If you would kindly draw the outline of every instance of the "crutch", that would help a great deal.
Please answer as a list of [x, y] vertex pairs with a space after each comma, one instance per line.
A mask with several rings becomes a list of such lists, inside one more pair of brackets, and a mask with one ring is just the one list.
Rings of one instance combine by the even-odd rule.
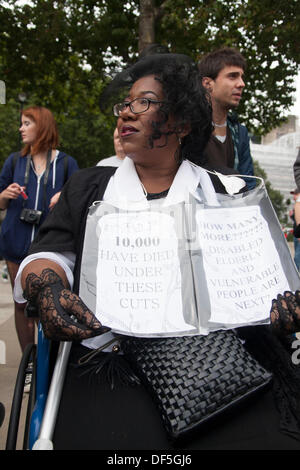
[[45, 406], [44, 413], [38, 438], [34, 443], [31, 450], [53, 450], [53, 444], [52, 439], [55, 427], [56, 420], [61, 397], [66, 371], [69, 356], [71, 348], [72, 342], [61, 342], [59, 346], [57, 357]]

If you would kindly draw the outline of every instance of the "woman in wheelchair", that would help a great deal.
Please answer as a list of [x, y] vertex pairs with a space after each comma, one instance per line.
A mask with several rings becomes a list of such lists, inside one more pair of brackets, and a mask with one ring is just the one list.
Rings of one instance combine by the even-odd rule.
[[[136, 375], [123, 355], [119, 354], [113, 341], [116, 334], [95, 316], [79, 296], [80, 273], [88, 209], [95, 201], [131, 203], [136, 204], [145, 200], [161, 204], [176, 185], [177, 194], [185, 195], [194, 192], [200, 181], [204, 192], [226, 192], [219, 179], [200, 168], [204, 163], [202, 153], [211, 132], [211, 107], [195, 64], [187, 57], [175, 54], [158, 54], [144, 58], [117, 76], [109, 88], [110, 93], [119, 92], [121, 86], [131, 87], [122, 101], [114, 106], [119, 134], [126, 156], [120, 168], [98, 167], [81, 170], [73, 175], [66, 185], [57, 204], [43, 225], [18, 273], [15, 297], [26, 299], [37, 307], [45, 335], [52, 340], [73, 342], [53, 439], [55, 449], [95, 449], [142, 450], [176, 449], [177, 444], [170, 441], [164, 428], [158, 408], [142, 382], [135, 380]], [[181, 446], [185, 449], [300, 449], [299, 432], [300, 417], [299, 402], [291, 406], [289, 400], [293, 384], [299, 383], [299, 372], [292, 367], [287, 343], [265, 325], [243, 329], [243, 339], [251, 352], [263, 366], [274, 374], [273, 385], [235, 411], [193, 433]], [[96, 349], [100, 351], [88, 364], [92, 365], [89, 375], [78, 365]], [[274, 304], [275, 317], [279, 319], [278, 305]], [[120, 365], [116, 364], [116, 356], [120, 359]], [[112, 351], [117, 352], [112, 360]], [[297, 308], [298, 297], [293, 308]]]

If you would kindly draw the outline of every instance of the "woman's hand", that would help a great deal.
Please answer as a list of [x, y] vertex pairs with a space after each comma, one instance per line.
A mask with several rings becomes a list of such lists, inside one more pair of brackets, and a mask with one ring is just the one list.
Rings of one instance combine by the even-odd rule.
[[53, 209], [53, 208], [58, 201], [60, 196], [61, 192], [57, 192], [50, 200], [49, 208], [50, 210]]
[[5, 189], [1, 192], [0, 197], [0, 208], [2, 209], [6, 209], [8, 204], [9, 200], [13, 199], [17, 199], [21, 192], [25, 190], [25, 187], [21, 186], [17, 183], [12, 183]]
[[107, 332], [111, 329], [103, 326], [87, 307], [80, 298], [69, 290], [64, 288], [61, 282], [44, 287], [39, 294], [37, 303], [41, 322], [45, 336], [54, 340], [61, 341], [79, 341], [99, 335]]
[[24, 292], [24, 297], [31, 302], [35, 304], [38, 310], [44, 333], [47, 338], [58, 341], [79, 341], [109, 332], [110, 328], [102, 326], [93, 313], [92, 313], [78, 296], [65, 287], [61, 278], [55, 271], [50, 268], [45, 268], [39, 276], [32, 272], [27, 275], [26, 280], [26, 286]]
[[287, 291], [282, 295], [278, 295], [277, 298], [272, 301], [272, 305], [270, 313], [271, 324], [275, 332], [282, 333], [291, 334], [300, 331], [300, 290], [298, 290], [294, 293]]

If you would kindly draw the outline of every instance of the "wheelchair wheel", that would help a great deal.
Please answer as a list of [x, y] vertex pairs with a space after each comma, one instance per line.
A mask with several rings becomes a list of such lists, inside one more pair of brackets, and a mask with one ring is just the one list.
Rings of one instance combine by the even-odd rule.
[[16, 446], [19, 428], [20, 416], [24, 390], [25, 378], [28, 371], [29, 362], [33, 362], [33, 367], [32, 378], [27, 408], [27, 412], [23, 445], [23, 449], [27, 449], [28, 433], [30, 423], [30, 419], [35, 399], [35, 386], [36, 352], [36, 345], [30, 343], [25, 349], [20, 364], [16, 380], [9, 422], [6, 445], [6, 450], [16, 450]]
[[[23, 450], [28, 450], [29, 448], [29, 435], [30, 431], [31, 419], [33, 412], [35, 404], [36, 398], [36, 377], [37, 371], [36, 362], [36, 358], [34, 358], [33, 363], [31, 382], [30, 390], [28, 399], [25, 426], [23, 444]], [[36, 349], [34, 347], [35, 351], [34, 351], [36, 354]]]

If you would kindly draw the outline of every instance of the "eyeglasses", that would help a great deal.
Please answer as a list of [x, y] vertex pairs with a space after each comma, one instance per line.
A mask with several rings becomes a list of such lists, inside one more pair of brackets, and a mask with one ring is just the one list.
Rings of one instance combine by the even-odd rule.
[[164, 103], [161, 101], [157, 101], [152, 99], [146, 98], [137, 98], [129, 102], [125, 102], [119, 103], [113, 106], [113, 110], [114, 116], [119, 117], [121, 112], [125, 110], [127, 106], [129, 106], [132, 113], [137, 114], [142, 113], [148, 110], [151, 103], [157, 104]]

